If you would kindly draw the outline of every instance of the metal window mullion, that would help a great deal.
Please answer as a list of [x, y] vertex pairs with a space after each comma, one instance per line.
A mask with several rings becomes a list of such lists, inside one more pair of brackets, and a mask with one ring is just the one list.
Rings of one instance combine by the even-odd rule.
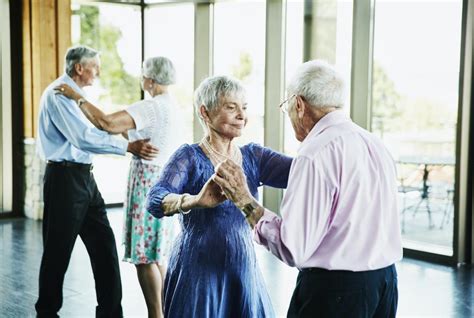
[[[194, 34], [194, 88], [195, 90], [202, 80], [213, 74], [213, 60], [214, 44], [213, 46], [214, 36], [213, 32], [214, 24], [214, 3], [195, 3], [195, 19], [194, 23], [195, 27]], [[195, 143], [203, 138], [203, 130], [200, 124], [199, 119], [195, 111], [193, 111], [193, 134]]]
[[460, 71], [459, 105], [458, 113], [456, 141], [456, 160], [455, 177], [454, 212], [453, 249], [456, 263], [463, 263], [467, 261], [474, 263], [474, 235], [473, 208], [472, 206], [473, 198], [472, 176], [473, 172], [472, 165], [468, 163], [474, 158], [471, 158], [472, 154], [471, 142], [473, 127], [473, 113], [471, 109], [474, 99], [472, 92], [473, 86], [474, 62], [473, 64], [474, 50], [474, 5], [471, 1], [465, 0], [463, 3], [463, 22]]
[[[286, 0], [274, 0], [266, 2], [265, 63], [265, 101], [264, 124], [264, 145], [279, 151], [283, 151], [283, 145], [284, 141], [283, 136], [284, 123], [282, 115], [278, 108], [278, 106], [284, 94], [285, 76], [285, 50], [286, 28]], [[282, 194], [281, 190], [265, 187], [263, 194], [263, 198], [264, 206], [275, 212], [279, 211]]]
[[353, 14], [353, 26], [351, 84], [351, 117], [354, 122], [365, 129], [371, 130], [371, 110], [372, 88], [372, 75], [373, 53], [375, 9], [375, 0], [359, 0], [354, 1]]

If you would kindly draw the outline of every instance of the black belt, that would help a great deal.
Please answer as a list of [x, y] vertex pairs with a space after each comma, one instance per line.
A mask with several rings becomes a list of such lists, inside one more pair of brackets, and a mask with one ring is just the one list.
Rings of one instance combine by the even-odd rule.
[[313, 267], [309, 268], [299, 268], [299, 271], [302, 272], [325, 273], [332, 272], [334, 273], [336, 272], [343, 273], [343, 272], [350, 273], [356, 273], [371, 272], [380, 271], [384, 270], [389, 269], [392, 267], [395, 268], [394, 265], [390, 265], [384, 268], [371, 270], [361, 271], [340, 270], [330, 270], [322, 268]]
[[302, 272], [328, 272], [329, 270], [321, 268], [313, 267], [311, 268], [299, 268], [299, 271]]
[[91, 164], [87, 164], [74, 162], [68, 161], [58, 161], [60, 162], [52, 161], [48, 161], [47, 164], [51, 166], [56, 166], [72, 168], [89, 171], [93, 169], [93, 165]]

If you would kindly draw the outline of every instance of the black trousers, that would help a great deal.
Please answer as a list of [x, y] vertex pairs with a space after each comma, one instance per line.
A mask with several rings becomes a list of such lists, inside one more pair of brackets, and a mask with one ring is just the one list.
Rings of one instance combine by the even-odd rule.
[[96, 317], [122, 317], [121, 300], [122, 294], [120, 273], [115, 241], [113, 233], [106, 215], [105, 205], [90, 169], [90, 165], [66, 165], [48, 163], [45, 173], [44, 182], [43, 253], [39, 277], [39, 297], [35, 307], [39, 317], [57, 317], [57, 312], [61, 309], [63, 298], [62, 291], [64, 278], [76, 239], [79, 234], [84, 243], [90, 258], [95, 281], [97, 301]]
[[378, 270], [361, 272], [339, 271], [332, 271], [321, 269], [307, 269], [300, 272], [297, 278], [297, 283], [288, 312], [288, 317], [349, 317], [353, 318], [360, 317], [378, 317], [382, 318], [395, 317], [396, 313], [398, 300], [397, 277], [395, 266], [391, 266]]

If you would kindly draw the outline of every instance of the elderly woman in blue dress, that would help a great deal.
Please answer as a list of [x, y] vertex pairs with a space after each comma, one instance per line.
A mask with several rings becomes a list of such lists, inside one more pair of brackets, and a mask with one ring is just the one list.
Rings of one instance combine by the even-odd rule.
[[123, 237], [123, 243], [125, 247], [125, 254], [123, 260], [135, 264], [140, 285], [144, 295], [148, 311], [150, 317], [162, 317], [162, 289], [170, 247], [174, 237], [173, 231], [174, 227], [172, 218], [157, 219], [148, 214], [145, 207], [146, 195], [149, 189], [156, 181], [163, 166], [175, 148], [172, 143], [172, 129], [178, 127], [174, 114], [176, 105], [167, 88], [175, 82], [175, 70], [171, 61], [164, 57], [153, 57], [144, 61], [143, 65], [141, 86], [143, 90], [149, 93], [152, 98], [140, 101], [130, 106], [126, 110], [120, 111], [107, 115], [65, 84], [61, 85], [56, 88], [59, 93], [75, 100], [88, 119], [98, 128], [114, 134], [123, 133], [129, 140], [150, 139], [151, 143], [159, 148], [159, 155], [152, 160], [144, 161], [137, 157], [132, 158], [129, 173], [127, 195], [125, 202], [125, 217]]
[[281, 188], [286, 188], [291, 162], [290, 158], [254, 143], [239, 147], [234, 143], [234, 139], [240, 136], [247, 122], [245, 90], [238, 80], [224, 76], [216, 76], [204, 80], [196, 90], [194, 104], [205, 131], [205, 136], [200, 143], [181, 146], [174, 154], [164, 168], [159, 180], [149, 192], [147, 208], [153, 215], [161, 219], [180, 213], [181, 233], [176, 240], [171, 253], [164, 289], [164, 308], [166, 317], [274, 317], [274, 312], [257, 263], [250, 229], [241, 210], [249, 207], [237, 206], [225, 198], [216, 184], [210, 179], [214, 172], [214, 167], [226, 159], [230, 159], [243, 167], [252, 196], [257, 197], [259, 186], [264, 185]]

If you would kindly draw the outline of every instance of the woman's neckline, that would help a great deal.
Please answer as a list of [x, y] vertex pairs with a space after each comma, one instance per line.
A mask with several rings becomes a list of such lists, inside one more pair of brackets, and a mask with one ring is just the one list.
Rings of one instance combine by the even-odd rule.
[[[213, 168], [215, 168], [215, 167], [210, 158], [209, 158], [201, 147], [199, 143], [195, 143], [194, 146], [198, 148], [201, 155], [202, 156], [206, 159]], [[244, 158], [244, 154], [242, 150], [242, 147], [238, 146], [237, 147], [241, 153], [242, 157], [242, 169], [244, 166], [244, 162], [245, 162]]]

